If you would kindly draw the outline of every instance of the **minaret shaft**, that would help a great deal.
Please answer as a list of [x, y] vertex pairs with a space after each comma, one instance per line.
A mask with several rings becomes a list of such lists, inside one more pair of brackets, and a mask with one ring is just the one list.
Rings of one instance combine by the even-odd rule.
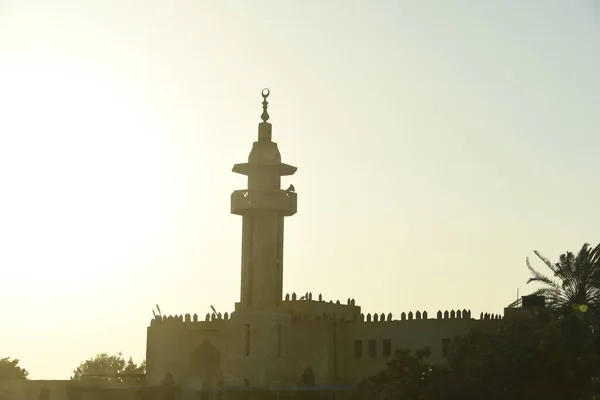
[[281, 189], [281, 176], [291, 175], [296, 171], [296, 167], [281, 163], [281, 157], [276, 143], [271, 141], [271, 124], [267, 122], [268, 118], [266, 99], [269, 93], [265, 88], [263, 92], [263, 122], [259, 124], [258, 141], [254, 143], [247, 163], [234, 165], [233, 171], [248, 176], [248, 189], [233, 191], [231, 199], [231, 213], [243, 216], [242, 231], [241, 301], [242, 310], [273, 310], [282, 301], [283, 267], [284, 217], [294, 215], [297, 209], [297, 196], [295, 192]]

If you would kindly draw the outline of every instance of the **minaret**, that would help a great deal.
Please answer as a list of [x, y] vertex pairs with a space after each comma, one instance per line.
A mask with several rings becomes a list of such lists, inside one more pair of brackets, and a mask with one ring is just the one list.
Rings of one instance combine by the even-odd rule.
[[242, 239], [241, 282], [241, 311], [260, 311], [273, 310], [282, 301], [284, 217], [294, 215], [297, 210], [297, 196], [292, 186], [287, 190], [281, 190], [281, 177], [296, 173], [296, 167], [281, 163], [281, 156], [276, 143], [271, 141], [272, 126], [268, 121], [267, 98], [271, 92], [267, 89], [262, 89], [263, 110], [258, 128], [258, 141], [254, 142], [247, 163], [233, 165], [233, 172], [248, 176], [248, 189], [234, 191], [231, 196], [231, 213], [243, 216]]

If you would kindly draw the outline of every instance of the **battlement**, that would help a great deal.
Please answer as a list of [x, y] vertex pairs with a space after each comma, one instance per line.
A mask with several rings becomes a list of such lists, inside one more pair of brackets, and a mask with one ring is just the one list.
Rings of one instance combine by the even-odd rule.
[[[435, 318], [429, 318], [428, 311], [402, 312], [399, 319], [394, 319], [392, 313], [369, 313], [365, 314], [360, 312], [360, 307], [355, 305], [354, 299], [348, 299], [346, 304], [342, 304], [338, 299], [335, 303], [331, 300], [326, 303], [319, 294], [319, 300], [312, 300], [312, 296], [309, 292], [299, 300], [294, 292], [291, 296], [286, 294], [286, 299], [282, 304], [282, 311], [290, 311], [295, 320], [364, 322], [368, 323], [383, 322], [397, 322], [423, 320], [477, 319], [472, 318], [471, 309], [438, 311]], [[230, 313], [206, 313], [204, 320], [199, 320], [198, 314], [172, 315], [163, 316], [157, 315], [150, 321], [150, 326], [172, 326], [180, 324], [200, 324], [225, 323], [231, 320], [235, 313]], [[500, 320], [504, 318], [501, 314], [481, 313], [478, 320]]]
[[331, 312], [324, 312], [320, 315], [304, 316], [302, 320], [325, 321], [356, 322], [375, 323], [379, 322], [386, 323], [395, 323], [409, 321], [420, 321], [427, 320], [431, 321], [442, 320], [500, 320], [504, 318], [499, 314], [481, 313], [479, 319], [472, 318], [471, 310], [447, 310], [443, 312], [438, 310], [435, 318], [429, 318], [428, 311], [404, 312], [400, 313], [400, 319], [394, 319], [392, 313], [384, 314], [386, 313], [366, 313], [368, 314], [360, 313], [354, 315], [354, 318], [346, 318], [343, 314], [341, 315]]
[[226, 312], [224, 314], [218, 313], [207, 313], [204, 320], [199, 320], [198, 315], [196, 313], [192, 315], [188, 313], [184, 315], [172, 315], [164, 316], [158, 315], [153, 318], [150, 323], [150, 327], [161, 326], [172, 326], [182, 324], [220, 324], [227, 322], [233, 317], [234, 313], [230, 314]]
[[280, 305], [281, 311], [291, 313], [294, 320], [310, 320], [333, 319], [353, 320], [357, 319], [361, 311], [360, 307], [355, 305], [355, 300], [348, 298], [344, 304], [339, 300], [334, 301], [332, 300], [326, 301], [320, 293], [315, 301], [310, 291], [299, 298], [295, 292], [291, 294], [286, 294], [285, 299]]
[[[464, 310], [447, 310], [443, 312], [441, 310], [437, 312], [435, 318], [429, 318], [427, 311], [417, 311], [414, 313], [411, 311], [407, 313], [402, 312], [400, 316], [400, 320], [394, 319], [391, 313], [385, 314], [386, 313], [376, 314], [378, 313], [370, 314], [372, 313], [364, 314], [360, 314], [360, 322], [396, 322], [416, 320], [436, 320], [459, 319], [475, 319], [471, 317], [471, 310], [462, 309]], [[479, 320], [498, 320], [503, 318], [500, 314], [495, 314], [485, 313], [481, 312]]]

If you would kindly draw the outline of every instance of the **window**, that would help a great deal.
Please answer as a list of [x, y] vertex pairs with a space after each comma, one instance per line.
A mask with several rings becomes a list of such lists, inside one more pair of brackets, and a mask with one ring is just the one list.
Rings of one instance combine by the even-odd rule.
[[249, 261], [247, 269], [247, 304], [251, 306], [252, 305], [253, 289], [253, 263]]
[[277, 356], [280, 357], [281, 357], [282, 353], [282, 326], [280, 323], [277, 327]]
[[354, 350], [355, 358], [359, 359], [362, 358], [363, 352], [363, 347], [362, 340], [355, 340], [354, 346]]
[[276, 263], [276, 288], [275, 293], [276, 299], [276, 303], [280, 303], [282, 299], [282, 269], [281, 262]]
[[249, 249], [251, 253], [252, 251], [252, 247], [254, 243], [254, 216], [250, 215], [249, 215], [245, 217], [245, 218], [247, 222], [247, 234]]
[[284, 232], [284, 220], [283, 216], [278, 216], [277, 221], [277, 254], [277, 258], [280, 260], [284, 259], [283, 258], [283, 244], [284, 236], [283, 238]]
[[387, 357], [391, 356], [391, 340], [389, 339], [384, 339], [383, 342], [383, 349], [382, 349], [384, 358], [385, 357]]
[[251, 339], [250, 335], [251, 331], [250, 328], [250, 324], [246, 324], [245, 327], [245, 339], [244, 337], [245, 345], [245, 356], [249, 356], [250, 354], [250, 349]]
[[443, 338], [442, 341], [442, 356], [444, 356], [445, 357], [448, 353], [450, 346], [450, 344], [451, 342], [449, 338]]
[[371, 358], [375, 358], [376, 356], [376, 348], [377, 348], [376, 344], [376, 340], [369, 340], [368, 345], [369, 357]]

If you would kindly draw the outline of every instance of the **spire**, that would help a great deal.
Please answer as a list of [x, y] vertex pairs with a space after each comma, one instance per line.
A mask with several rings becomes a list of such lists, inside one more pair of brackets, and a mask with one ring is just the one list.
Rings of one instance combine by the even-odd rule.
[[269, 89], [265, 88], [262, 92], [263, 101], [262, 104], [263, 108], [263, 112], [261, 116], [262, 121], [265, 123], [269, 120], [269, 115], [267, 111], [268, 104], [267, 99], [270, 93]]
[[267, 98], [271, 91], [267, 88], [263, 89], [261, 94], [263, 98], [262, 106], [263, 110], [261, 117], [263, 122], [259, 123], [259, 128], [258, 137], [259, 141], [271, 141], [271, 123], [267, 122], [270, 117], [267, 110], [268, 105]]

